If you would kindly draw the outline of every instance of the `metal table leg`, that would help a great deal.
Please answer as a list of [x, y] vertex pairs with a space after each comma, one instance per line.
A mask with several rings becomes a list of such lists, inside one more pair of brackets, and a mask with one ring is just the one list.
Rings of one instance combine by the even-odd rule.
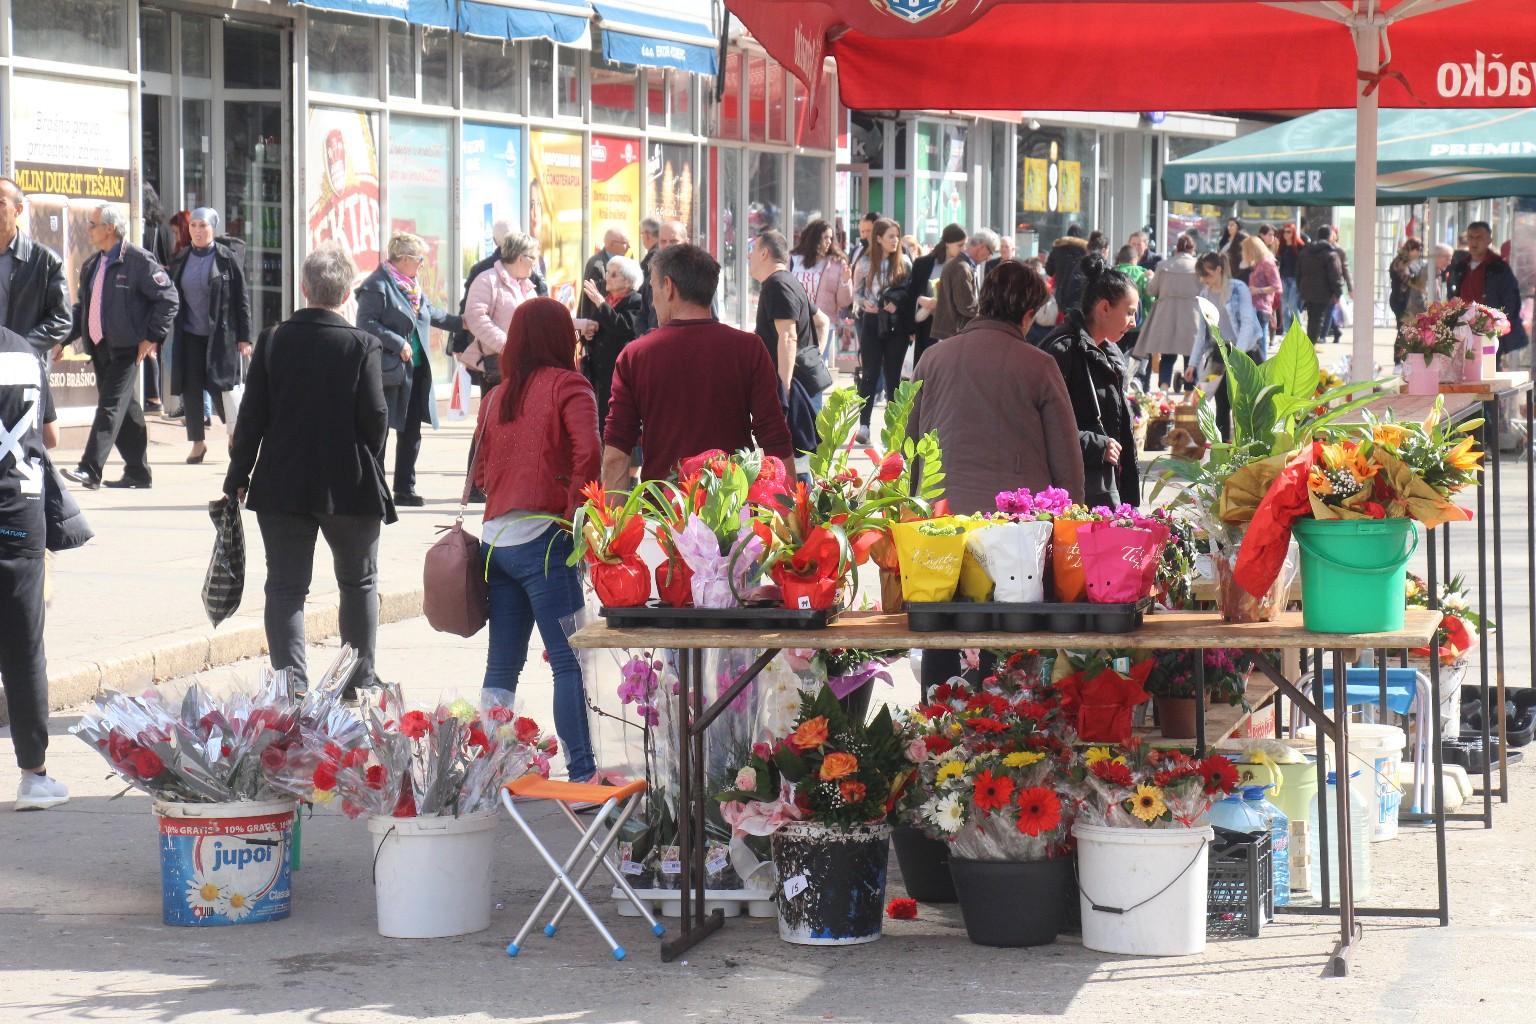
[[1195, 661], [1195, 669], [1194, 674], [1195, 688], [1196, 758], [1206, 757], [1206, 707], [1204, 650], [1192, 651]]
[[1338, 830], [1336, 845], [1338, 852], [1340, 939], [1332, 958], [1333, 972], [1339, 977], [1348, 974], [1348, 959], [1358, 934], [1355, 912], [1349, 798], [1351, 766], [1348, 738], [1349, 706], [1347, 692], [1347, 652], [1336, 649], [1333, 653], [1333, 721], [1336, 761], [1335, 776], [1336, 780], [1335, 805]]
[[[1482, 791], [1484, 828], [1492, 829], [1492, 785], [1490, 679], [1489, 641], [1487, 623], [1490, 617], [1488, 594], [1487, 479], [1480, 479], [1476, 489], [1476, 512], [1478, 543], [1478, 605], [1481, 622], [1479, 629], [1479, 689], [1483, 710], [1481, 735], [1485, 765]], [[1484, 421], [1478, 431], [1480, 448], [1486, 453], [1490, 451], [1489, 436], [1496, 437], [1497, 402], [1484, 402]]]
[[[1495, 672], [1497, 719], [1497, 736], [1500, 744], [1498, 796], [1501, 802], [1508, 803], [1507, 721], [1504, 712], [1506, 697], [1505, 674], [1505, 629], [1501, 627], [1504, 621], [1502, 532], [1500, 528], [1502, 509], [1502, 476], [1497, 427], [1495, 430], [1495, 443], [1491, 459], [1485, 458], [1485, 466], [1491, 462], [1493, 523], [1492, 527], [1493, 559], [1494, 624], [1498, 627], [1495, 631]], [[1493, 405], [1496, 410], [1499, 404], [1496, 399]]]
[[[1536, 441], [1536, 391], [1526, 391], [1525, 395], [1526, 409], [1525, 419], [1526, 429], [1525, 449], [1526, 483], [1526, 565], [1525, 574], [1527, 581], [1529, 650], [1536, 654], [1536, 510], [1536, 480]], [[1536, 688], [1536, 656], [1532, 656], [1530, 685]]]

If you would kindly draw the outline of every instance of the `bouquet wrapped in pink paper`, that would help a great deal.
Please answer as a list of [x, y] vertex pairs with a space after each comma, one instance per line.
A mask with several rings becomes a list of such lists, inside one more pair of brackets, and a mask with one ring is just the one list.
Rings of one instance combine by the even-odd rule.
[[1098, 509], [1099, 521], [1085, 525], [1078, 531], [1078, 543], [1082, 558], [1088, 601], [1095, 603], [1132, 603], [1150, 595], [1156, 586], [1158, 567], [1169, 536], [1168, 526], [1143, 516], [1126, 505], [1116, 510]]

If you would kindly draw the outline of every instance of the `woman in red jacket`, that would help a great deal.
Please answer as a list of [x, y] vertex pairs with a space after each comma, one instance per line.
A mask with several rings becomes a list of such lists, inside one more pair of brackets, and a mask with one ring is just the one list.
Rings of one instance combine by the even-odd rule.
[[591, 384], [575, 369], [576, 334], [569, 310], [553, 298], [535, 298], [522, 303], [513, 315], [499, 360], [502, 382], [481, 402], [473, 478], [486, 495], [481, 551], [488, 559], [490, 641], [484, 687], [515, 691], [535, 624], [540, 633], [554, 677], [554, 720], [572, 781], [585, 781], [595, 774], [581, 667], [560, 623], [584, 604], [578, 570], [565, 564], [572, 552], [572, 539], [550, 516], [569, 518], [577, 505], [581, 486], [599, 477], [601, 456], [596, 401]]

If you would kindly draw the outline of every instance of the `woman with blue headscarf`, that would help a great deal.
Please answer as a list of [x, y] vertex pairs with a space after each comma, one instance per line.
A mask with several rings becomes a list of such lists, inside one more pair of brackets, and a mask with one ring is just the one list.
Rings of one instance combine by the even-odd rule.
[[234, 389], [240, 379], [240, 357], [251, 352], [249, 299], [242, 266], [230, 248], [214, 240], [221, 226], [218, 211], [204, 206], [191, 212], [189, 228], [192, 244], [173, 257], [169, 269], [179, 292], [180, 304], [174, 326], [174, 354], [172, 362], [172, 391], [183, 398], [187, 436], [194, 446], [186, 461], [194, 465], [202, 462], [206, 454], [202, 395], [206, 389], [221, 421], [226, 421], [224, 394]]

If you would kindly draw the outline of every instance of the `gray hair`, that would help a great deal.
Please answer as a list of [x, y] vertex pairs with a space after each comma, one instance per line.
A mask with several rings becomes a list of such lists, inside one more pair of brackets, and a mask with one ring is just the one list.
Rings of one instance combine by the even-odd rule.
[[789, 245], [783, 234], [775, 230], [770, 229], [759, 234], [756, 238], [754, 244], [768, 253], [775, 263], [787, 263], [789, 255]]
[[352, 282], [356, 275], [356, 268], [348, 252], [336, 242], [326, 242], [311, 251], [304, 261], [302, 269], [302, 288], [304, 294], [312, 306], [335, 310], [345, 304]]
[[644, 283], [644, 276], [638, 262], [626, 256], [612, 256], [608, 262], [608, 268], [616, 268], [629, 285], [632, 291], [640, 290]]
[[390, 262], [394, 262], [402, 258], [411, 257], [416, 257], [424, 260], [429, 252], [426, 242], [419, 236], [411, 233], [401, 232], [393, 235], [389, 240], [387, 248], [387, 257]]
[[1433, 248], [1433, 256], [1438, 257], [1442, 256], [1449, 257], [1454, 256], [1454, 250], [1450, 245], [1443, 243], [1436, 243]]
[[500, 262], [509, 264], [514, 262], [520, 257], [526, 254], [535, 257], [539, 250], [539, 243], [534, 237], [528, 234], [519, 232], [511, 232], [503, 238], [498, 250], [498, 258]]
[[973, 246], [985, 246], [991, 253], [996, 254], [1000, 246], [1000, 239], [997, 233], [989, 229], [982, 228], [971, 233], [967, 240], [967, 244]]
[[97, 207], [95, 212], [99, 215], [101, 223], [113, 230], [119, 239], [126, 238], [128, 227], [128, 215], [120, 205], [116, 204], [104, 203]]
[[659, 235], [661, 228], [661, 221], [657, 218], [653, 216], [649, 216], [642, 219], [640, 223], [640, 229], [643, 234], [647, 234], [653, 237]]

